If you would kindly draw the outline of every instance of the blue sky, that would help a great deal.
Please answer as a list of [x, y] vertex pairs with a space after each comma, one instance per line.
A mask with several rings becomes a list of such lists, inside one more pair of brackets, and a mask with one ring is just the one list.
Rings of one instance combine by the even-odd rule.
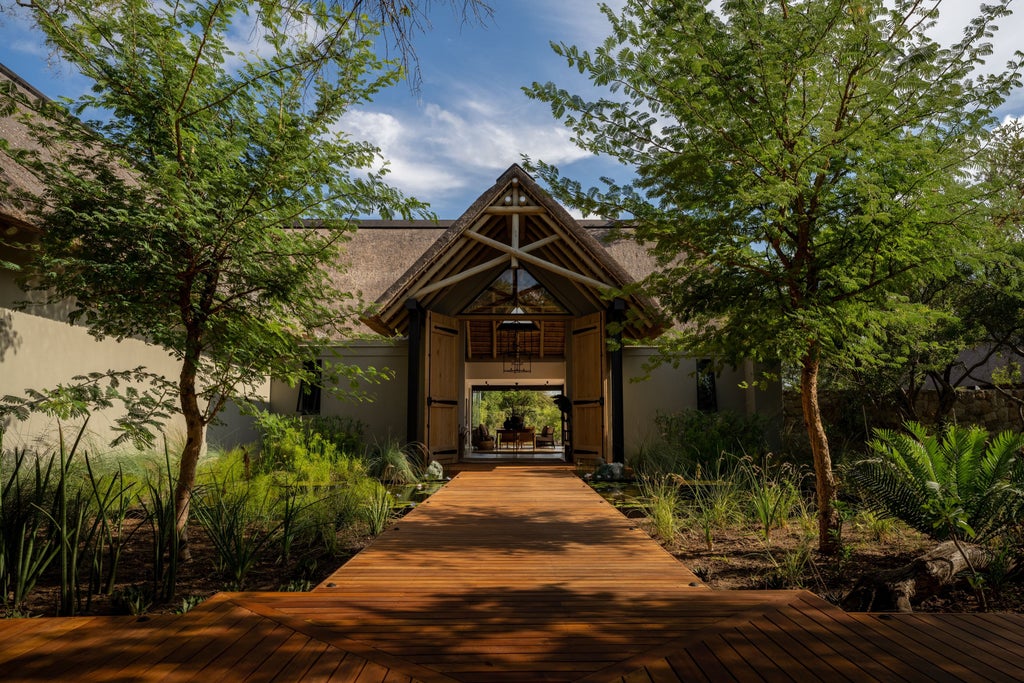
[[[378, 144], [391, 164], [391, 184], [430, 204], [440, 218], [457, 218], [496, 177], [524, 154], [558, 165], [564, 174], [591, 185], [601, 174], [622, 180], [628, 172], [611, 161], [586, 155], [572, 144], [567, 131], [552, 118], [548, 106], [529, 100], [520, 89], [534, 81], [551, 81], [584, 92], [587, 83], [548, 47], [551, 40], [592, 47], [607, 34], [607, 24], [593, 0], [490, 0], [495, 15], [485, 25], [457, 23], [447, 3], [434, 0], [431, 13], [432, 28], [415, 39], [423, 83], [417, 94], [403, 84], [379, 95], [372, 104], [349, 114], [343, 124], [349, 132]], [[0, 60], [50, 97], [74, 96], [88, 89], [88, 82], [51, 58], [40, 37], [23, 18], [8, 10], [0, 14]], [[935, 38], [947, 44], [955, 40], [977, 7], [975, 0], [946, 0]], [[1024, 35], [1024, 10], [1004, 21], [994, 41], [996, 52], [988, 61], [997, 68], [1003, 66]], [[1000, 112], [1000, 116], [1024, 116], [1024, 93], [1017, 92]]]

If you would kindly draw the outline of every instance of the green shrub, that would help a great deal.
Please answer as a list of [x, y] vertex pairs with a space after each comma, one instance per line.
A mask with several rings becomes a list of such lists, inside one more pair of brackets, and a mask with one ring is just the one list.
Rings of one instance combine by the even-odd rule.
[[691, 464], [683, 451], [660, 440], [645, 440], [639, 447], [636, 452], [627, 459], [627, 463], [640, 478], [658, 479], [672, 473], [678, 474], [691, 471]]
[[758, 415], [747, 416], [731, 411], [724, 411], [708, 413], [697, 410], [689, 409], [674, 413], [656, 415], [655, 422], [663, 442], [668, 448], [674, 462], [672, 471], [679, 473], [692, 472], [698, 467], [704, 470], [714, 470], [724, 455], [747, 455], [755, 457], [761, 456], [768, 451], [767, 432], [770, 423], [766, 417]]
[[1021, 455], [1024, 435], [1006, 431], [992, 438], [982, 429], [950, 425], [941, 436], [930, 435], [921, 424], [908, 421], [905, 433], [878, 429], [869, 445], [874, 454], [853, 464], [848, 479], [863, 491], [867, 505], [903, 521], [913, 528], [938, 540], [972, 538], [982, 542], [1024, 523], [1024, 459]]
[[259, 473], [279, 470], [298, 471], [322, 468], [324, 463], [333, 463], [344, 457], [364, 452], [363, 428], [360, 422], [348, 418], [320, 416], [308, 417], [280, 415], [265, 412], [258, 415], [256, 423], [260, 436], [260, 446], [258, 454], [252, 460], [252, 471]]

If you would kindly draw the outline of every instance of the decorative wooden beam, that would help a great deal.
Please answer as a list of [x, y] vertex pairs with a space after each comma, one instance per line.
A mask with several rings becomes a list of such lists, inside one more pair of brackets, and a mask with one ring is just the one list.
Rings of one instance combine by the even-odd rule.
[[[513, 257], [507, 253], [500, 256], [456, 274], [425, 286], [417, 290], [414, 294], [414, 298], [421, 299], [426, 295], [443, 288], [460, 282], [499, 265], [504, 262], [510, 261]], [[519, 249], [520, 252], [527, 253], [559, 239], [558, 236], [553, 235], [533, 242]], [[471, 237], [478, 234], [466, 232], [467, 236]]]
[[546, 213], [546, 208], [539, 206], [489, 206], [484, 209], [485, 214], [499, 215], [516, 214], [525, 214], [536, 215]]
[[[468, 237], [501, 251], [517, 257], [523, 261], [561, 275], [571, 280], [584, 283], [596, 288], [605, 289], [614, 289], [614, 285], [608, 284], [554, 264], [533, 255], [523, 249], [514, 249], [510, 246], [477, 233], [466, 233]], [[529, 246], [538, 245], [537, 241]]]
[[506, 254], [502, 255], [449, 277], [427, 285], [417, 290], [414, 295], [415, 298], [421, 298], [428, 294], [448, 286], [462, 281], [493, 268], [510, 260], [510, 256]]

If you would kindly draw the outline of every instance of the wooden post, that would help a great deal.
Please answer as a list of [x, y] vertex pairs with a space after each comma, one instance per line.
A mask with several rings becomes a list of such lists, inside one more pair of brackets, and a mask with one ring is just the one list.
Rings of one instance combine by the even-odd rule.
[[408, 315], [408, 366], [407, 389], [407, 424], [406, 443], [412, 443], [422, 440], [419, 431], [420, 399], [423, 393], [421, 378], [422, 339], [423, 323], [423, 310], [416, 299], [408, 299], [405, 304]]
[[625, 463], [624, 437], [623, 358], [621, 324], [625, 318], [625, 301], [617, 297], [611, 304], [609, 312], [609, 319], [616, 327], [613, 337], [616, 347], [610, 354], [611, 388], [611, 439], [612, 461], [618, 463]]

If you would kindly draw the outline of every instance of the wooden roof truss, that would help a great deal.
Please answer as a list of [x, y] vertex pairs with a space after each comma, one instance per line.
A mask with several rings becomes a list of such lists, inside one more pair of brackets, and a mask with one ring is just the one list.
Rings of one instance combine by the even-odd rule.
[[[507, 268], [524, 268], [567, 309], [566, 316], [529, 316], [539, 322], [562, 323], [549, 327], [538, 342], [541, 349], [554, 347], [545, 340], [559, 328], [564, 336], [564, 320], [607, 308], [614, 294], [633, 281], [600, 244], [520, 168], [514, 165], [459, 219], [435, 243], [377, 302], [378, 314], [366, 319], [368, 325], [382, 334], [399, 335], [407, 333], [406, 301], [414, 298], [423, 308], [471, 320], [493, 322], [484, 316], [465, 314], [465, 308]], [[659, 331], [654, 303], [640, 297], [626, 296], [627, 302], [634, 310], [633, 322], [627, 325], [626, 335], [635, 338], [649, 337]], [[487, 325], [476, 324], [470, 328], [471, 356], [484, 352], [482, 337]], [[489, 335], [492, 350], [495, 343], [494, 334]], [[474, 335], [481, 346], [472, 345]]]

